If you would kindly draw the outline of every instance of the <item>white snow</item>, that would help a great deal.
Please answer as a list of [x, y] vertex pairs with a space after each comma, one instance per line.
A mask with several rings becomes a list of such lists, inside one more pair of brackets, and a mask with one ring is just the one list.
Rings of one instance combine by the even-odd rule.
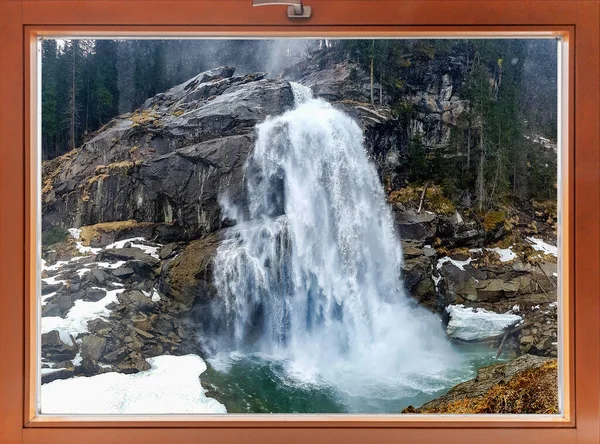
[[214, 399], [206, 397], [205, 392], [200, 383], [199, 375], [207, 369], [204, 361], [196, 355], [176, 356], [166, 355], [148, 359], [152, 369], [134, 374], [125, 374], [110, 372], [90, 377], [77, 377], [43, 384], [41, 388], [41, 414], [169, 414], [226, 413], [226, 407]]
[[43, 270], [50, 271], [58, 270], [60, 268], [72, 262], [77, 261], [84, 258], [80, 256], [76, 256], [66, 261], [58, 261], [54, 264], [50, 266], [43, 265]]
[[444, 263], [450, 262], [461, 270], [464, 271], [464, 267], [472, 262], [472, 258], [470, 258], [464, 261], [461, 261], [453, 259], [447, 256], [444, 257], [438, 260], [437, 267], [438, 270], [442, 270], [441, 269]]
[[52, 285], [60, 283], [64, 283], [67, 281], [63, 280], [58, 280], [58, 277], [61, 275], [59, 274], [56, 275], [48, 278], [42, 278], [41, 280], [45, 283], [49, 285]]
[[90, 269], [86, 267], [83, 267], [79, 269], [78, 268], [77, 273], [80, 278], [84, 276], [83, 275], [87, 274], [90, 270]]
[[41, 298], [42, 303], [43, 303], [48, 299], [54, 296], [58, 292], [53, 292], [46, 295], [42, 295]]
[[124, 289], [109, 290], [106, 296], [100, 300], [95, 302], [91, 302], [80, 300], [75, 301], [74, 305], [69, 311], [66, 318], [56, 317], [42, 317], [41, 333], [47, 333], [53, 330], [58, 330], [62, 341], [69, 345], [72, 345], [71, 335], [76, 336], [81, 333], [88, 332], [87, 322], [97, 318], [109, 316], [110, 311], [105, 307], [110, 304], [117, 301], [117, 295], [124, 291]]
[[156, 289], [153, 289], [152, 292], [153, 293], [142, 290], [142, 293], [149, 298], [154, 302], [159, 302], [161, 299], [159, 294]]
[[520, 305], [514, 305], [511, 310], [513, 313], [517, 313], [520, 312]]
[[71, 228], [67, 230], [70, 234], [75, 240], [79, 240], [82, 230], [77, 228]]
[[499, 248], [485, 248], [487, 249], [478, 248], [470, 249], [469, 252], [481, 253], [483, 250], [496, 252], [499, 256], [501, 262], [508, 262], [516, 259], [517, 255], [512, 251], [510, 247], [505, 249]]
[[540, 239], [532, 237], [527, 237], [526, 240], [533, 246], [531, 247], [537, 251], [540, 251], [546, 254], [550, 254], [556, 257], [558, 256], [558, 251], [557, 247], [549, 244]]
[[101, 248], [94, 248], [85, 246], [80, 242], [79, 241], [81, 233], [82, 230], [77, 228], [69, 228], [68, 231], [72, 237], [76, 240], [76, 249], [81, 253], [87, 254], [89, 253], [96, 254], [101, 251]]
[[502, 262], [508, 262], [513, 260], [517, 258], [517, 255], [509, 248], [504, 249], [500, 248], [491, 248], [490, 250], [495, 252], [499, 255], [501, 263]]
[[479, 308], [464, 307], [464, 305], [448, 305], [446, 310], [450, 316], [450, 320], [446, 328], [448, 336], [466, 341], [479, 340], [502, 334], [508, 326], [515, 325], [522, 320], [521, 316], [510, 313], [500, 314], [492, 312]]
[[96, 265], [101, 268], [110, 269], [115, 269], [120, 267], [126, 263], [125, 261], [118, 261], [113, 263], [105, 262], [97, 262]]
[[49, 374], [57, 372], [63, 370], [63, 368], [41, 368], [41, 375]]
[[138, 248], [155, 258], [159, 260], [158, 252], [160, 247], [144, 245], [138, 242], [146, 240], [142, 237], [133, 238], [125, 239], [118, 241], [106, 246], [106, 249], [119, 249], [123, 248], [126, 243], [130, 242], [132, 247]]
[[[75, 367], [81, 365], [82, 361], [81, 351], [80, 353], [79, 351], [74, 358], [71, 361]], [[79, 341], [77, 342], [82, 342], [80, 341]]]

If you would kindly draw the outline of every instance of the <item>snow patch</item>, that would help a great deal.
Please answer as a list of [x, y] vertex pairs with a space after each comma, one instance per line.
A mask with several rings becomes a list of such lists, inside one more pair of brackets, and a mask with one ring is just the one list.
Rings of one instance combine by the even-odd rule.
[[76, 240], [79, 240], [82, 230], [77, 228], [71, 228], [67, 230], [72, 237]]
[[109, 317], [110, 311], [105, 307], [113, 302], [117, 302], [117, 295], [123, 292], [124, 289], [109, 290], [106, 296], [98, 301], [92, 302], [80, 300], [75, 301], [74, 305], [67, 314], [66, 318], [56, 317], [42, 317], [41, 322], [41, 330], [42, 334], [55, 330], [59, 331], [60, 339], [68, 345], [72, 345], [71, 335], [76, 336], [81, 333], [88, 332], [87, 322], [96, 318]]
[[491, 312], [481, 308], [464, 307], [461, 303], [461, 305], [450, 305], [446, 307], [446, 312], [450, 315], [450, 320], [446, 328], [446, 332], [450, 337], [467, 341], [479, 340], [495, 336], [502, 334], [508, 326], [515, 325], [522, 320], [521, 316], [509, 312], [502, 314]]
[[473, 253], [480, 253], [484, 250], [488, 251], [492, 251], [498, 254], [501, 262], [508, 262], [513, 260], [517, 258], [517, 255], [512, 251], [510, 247], [505, 249], [499, 248], [485, 248], [487, 249], [477, 248], [468, 250]]
[[534, 250], [543, 252], [543, 253], [552, 255], [556, 257], [558, 256], [558, 251], [557, 247], [549, 244], [540, 239], [532, 237], [527, 237], [526, 239], [532, 246]]
[[509, 248], [504, 249], [500, 248], [491, 248], [490, 251], [494, 251], [495, 252], [499, 255], [501, 263], [502, 262], [509, 262], [517, 258], [517, 255]]
[[461, 270], [465, 272], [464, 267], [472, 262], [472, 258], [470, 258], [464, 261], [461, 261], [453, 259], [447, 256], [444, 257], [438, 260], [437, 267], [436, 267], [439, 271], [445, 263], [449, 262], [459, 268]]
[[132, 247], [141, 249], [144, 253], [148, 254], [157, 259], [159, 259], [158, 252], [160, 247], [144, 245], [138, 242], [145, 241], [145, 238], [141, 237], [125, 239], [113, 243], [107, 246], [106, 249], [119, 249], [124, 248], [125, 243], [131, 243]]
[[201, 386], [199, 377], [206, 369], [206, 365], [200, 357], [195, 355], [175, 356], [166, 355], [147, 359], [152, 369], [134, 374], [125, 374], [109, 372], [89, 377], [78, 377], [50, 382], [41, 386], [41, 414], [169, 414], [226, 413], [226, 407], [214, 399], [206, 397], [205, 391]]
[[48, 299], [56, 295], [57, 293], [58, 292], [53, 292], [46, 295], [42, 295], [41, 298], [42, 303], [43, 303]]
[[122, 266], [127, 262], [124, 261], [118, 261], [113, 263], [105, 262], [97, 262], [96, 265], [100, 268], [110, 269], [114, 269], [118, 268]]

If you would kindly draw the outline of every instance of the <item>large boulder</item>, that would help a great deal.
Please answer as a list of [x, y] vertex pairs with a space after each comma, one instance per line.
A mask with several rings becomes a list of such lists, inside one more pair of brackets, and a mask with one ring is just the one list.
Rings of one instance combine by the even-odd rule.
[[[233, 202], [241, 198], [243, 186], [243, 167], [255, 140], [255, 126], [271, 115], [280, 114], [293, 107], [294, 99], [291, 87], [288, 81], [264, 79], [262, 74], [234, 78], [232, 68], [221, 68], [200, 75], [149, 100], [141, 111], [123, 115], [113, 120], [80, 148], [43, 164], [43, 226], [61, 225], [68, 227], [90, 225], [106, 222], [135, 220], [139, 223], [161, 223], [181, 228], [178, 238], [192, 239], [220, 228], [221, 218], [218, 197], [226, 192]], [[155, 227], [145, 226], [147, 231]]]
[[459, 305], [450, 305], [445, 309], [448, 320], [446, 327], [446, 331], [449, 337], [465, 341], [480, 341], [489, 338], [495, 338], [502, 334], [522, 321], [522, 317], [512, 313], [497, 313], [481, 309]]
[[211, 285], [212, 277], [213, 258], [221, 242], [223, 235], [222, 231], [218, 231], [190, 243], [180, 255], [176, 257], [164, 267], [161, 282], [161, 291], [186, 306], [191, 308], [198, 298], [205, 301], [213, 297], [214, 291]]

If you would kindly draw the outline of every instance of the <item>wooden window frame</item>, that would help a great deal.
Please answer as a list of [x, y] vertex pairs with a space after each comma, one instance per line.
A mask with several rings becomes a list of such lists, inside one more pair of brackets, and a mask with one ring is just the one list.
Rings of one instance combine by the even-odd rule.
[[[0, 0], [0, 443], [56, 443], [85, 441], [89, 444], [131, 442], [157, 443], [204, 442], [215, 443], [264, 442], [412, 442], [477, 443], [485, 442], [570, 443], [600, 443], [600, 393], [599, 374], [600, 352], [600, 79], [599, 46], [600, 0], [305, 0], [313, 9], [312, 19], [289, 21], [282, 7], [253, 9], [249, 0]], [[65, 417], [36, 416], [35, 383], [36, 318], [36, 256], [38, 171], [36, 149], [38, 111], [37, 99], [36, 44], [38, 36], [51, 35], [89, 36], [124, 35], [136, 36], [192, 34], [230, 36], [256, 35], [267, 36], [413, 35], [419, 33], [468, 36], [536, 32], [560, 34], [569, 57], [563, 72], [569, 106], [563, 116], [568, 131], [563, 134], [564, 175], [562, 229], [564, 262], [563, 273], [563, 414], [559, 418], [517, 415], [477, 416], [352, 415], [232, 416], [217, 418], [173, 416]]]

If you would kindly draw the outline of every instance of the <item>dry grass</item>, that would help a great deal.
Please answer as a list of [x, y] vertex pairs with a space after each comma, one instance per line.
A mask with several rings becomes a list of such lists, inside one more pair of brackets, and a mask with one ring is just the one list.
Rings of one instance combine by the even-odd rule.
[[407, 408], [403, 413], [470, 414], [486, 413], [491, 414], [558, 414], [558, 365], [557, 360], [551, 360], [536, 368], [526, 370], [516, 375], [507, 384], [498, 384], [491, 388], [485, 395], [473, 398], [467, 398], [441, 405], [428, 409]]
[[489, 211], [485, 216], [483, 220], [483, 227], [486, 232], [489, 232], [494, 230], [505, 223], [506, 215], [503, 211]]
[[159, 126], [159, 116], [154, 112], [150, 110], [146, 110], [134, 113], [130, 118], [133, 123], [133, 126], [147, 126], [151, 125], [155, 126]]
[[114, 162], [106, 166], [107, 171], [111, 174], [120, 173], [130, 175], [135, 165], [135, 163], [131, 161], [121, 161], [119, 162]]
[[61, 173], [62, 169], [66, 162], [79, 152], [78, 148], [71, 151], [63, 155], [48, 161], [43, 162], [42, 167], [42, 178], [43, 184], [42, 191], [42, 195], [46, 194], [52, 190], [54, 181], [58, 176]]
[[89, 246], [93, 240], [99, 239], [103, 233], [108, 233], [138, 227], [150, 226], [154, 224], [150, 222], [138, 222], [134, 220], [128, 220], [126, 221], [121, 221], [101, 223], [93, 225], [81, 227], [81, 233], [80, 238], [83, 245]]
[[[441, 187], [434, 185], [430, 185], [426, 191], [423, 205], [423, 209], [431, 211], [438, 214], [454, 214], [456, 210], [455, 204], [443, 194]], [[417, 209], [419, 205], [423, 188], [422, 186], [412, 186], [410, 185], [401, 189], [391, 192], [387, 199], [392, 204], [396, 203], [404, 205], [408, 209]]]

